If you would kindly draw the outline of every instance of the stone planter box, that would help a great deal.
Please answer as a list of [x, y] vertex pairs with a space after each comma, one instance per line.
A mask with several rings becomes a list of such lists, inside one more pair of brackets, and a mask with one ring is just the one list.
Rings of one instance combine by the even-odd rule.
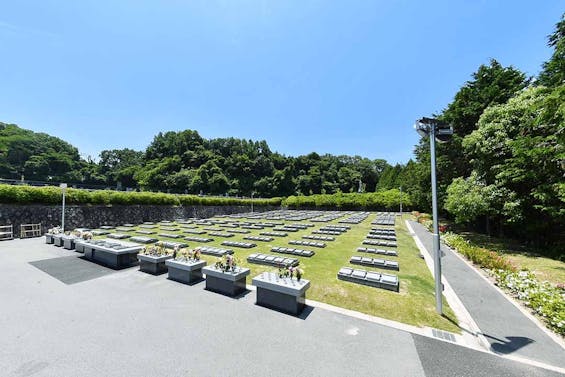
[[59, 247], [63, 246], [62, 234], [56, 234], [52, 236], [53, 240], [53, 242], [54, 246], [58, 246]]
[[149, 273], [155, 275], [161, 274], [167, 272], [167, 266], [165, 263], [168, 259], [172, 259], [173, 257], [172, 255], [156, 256], [142, 254], [138, 254], [137, 257], [139, 261], [140, 271]]
[[109, 240], [97, 241], [82, 241], [84, 253], [85, 258], [112, 268], [117, 269], [133, 266], [138, 263], [137, 255], [144, 247], [140, 245], [131, 243], [116, 242], [108, 239]]
[[218, 270], [212, 266], [207, 266], [202, 268], [202, 272], [206, 275], [206, 289], [218, 293], [233, 297], [243, 293], [246, 289], [246, 278], [250, 273], [250, 269], [246, 268], [237, 268], [235, 272], [227, 272]]
[[79, 252], [84, 253], [84, 242], [87, 241], [82, 239], [78, 239], [74, 241], [75, 251]]
[[257, 286], [257, 298], [256, 303], [259, 305], [294, 315], [299, 315], [305, 307], [305, 298], [306, 292], [310, 287], [310, 281], [302, 279], [299, 281], [295, 278], [280, 278], [277, 273], [265, 272], [252, 279], [252, 285]]
[[61, 237], [63, 244], [63, 248], [70, 250], [74, 250], [75, 248], [75, 243], [78, 238], [73, 236], [63, 236]]
[[169, 259], [165, 261], [165, 263], [168, 269], [168, 279], [187, 284], [192, 284], [200, 281], [203, 279], [202, 268], [206, 265], [206, 261], [202, 260], [181, 260]]
[[46, 240], [46, 244], [53, 244], [54, 242], [53, 234], [45, 234]]

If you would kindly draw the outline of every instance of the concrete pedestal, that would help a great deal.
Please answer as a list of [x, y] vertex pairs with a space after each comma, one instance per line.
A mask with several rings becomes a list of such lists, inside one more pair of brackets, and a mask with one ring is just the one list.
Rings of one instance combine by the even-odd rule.
[[62, 237], [63, 247], [66, 249], [70, 250], [74, 250], [75, 249], [75, 245], [76, 237], [68, 236], [64, 236]]
[[167, 260], [172, 258], [172, 255], [156, 256], [147, 255], [143, 254], [138, 254], [137, 257], [139, 261], [140, 271], [145, 272], [156, 275], [161, 274], [167, 272], [167, 267], [165, 263]]
[[252, 279], [252, 285], [257, 286], [257, 298], [256, 302], [258, 305], [273, 309], [293, 315], [299, 315], [305, 307], [305, 294], [310, 285], [310, 281], [302, 279], [299, 281], [294, 278], [279, 278], [277, 274], [269, 272], [265, 272]]
[[168, 268], [168, 279], [187, 284], [193, 284], [202, 280], [203, 278], [202, 268], [206, 265], [206, 261], [202, 260], [194, 261], [183, 261], [170, 259], [164, 262]]
[[59, 247], [63, 246], [63, 244], [62, 235], [58, 234], [60, 235], [53, 235], [52, 238], [53, 238], [53, 242], [54, 246], [58, 246]]
[[218, 293], [233, 297], [245, 292], [246, 288], [246, 277], [250, 274], [250, 270], [246, 268], [237, 268], [235, 272], [226, 272], [218, 270], [211, 266], [207, 266], [201, 269], [206, 276], [206, 289]]
[[116, 249], [94, 243], [83, 241], [82, 243], [84, 250], [84, 257], [88, 259], [115, 269], [119, 269], [132, 266], [137, 264], [137, 255], [143, 248], [142, 246], [130, 243], [129, 244], [119, 243], [123, 247]]

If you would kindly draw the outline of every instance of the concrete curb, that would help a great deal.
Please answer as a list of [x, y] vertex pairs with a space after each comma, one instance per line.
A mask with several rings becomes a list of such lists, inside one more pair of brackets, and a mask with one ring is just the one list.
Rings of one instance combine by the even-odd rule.
[[[443, 294], [451, 308], [452, 308], [460, 323], [459, 324], [463, 331], [463, 337], [469, 347], [476, 349], [490, 350], [490, 344], [483, 335], [481, 330], [456, 294], [455, 292], [443, 274], [442, 275], [442, 281], [444, 285], [444, 290]], [[413, 238], [418, 248], [424, 257], [424, 259], [432, 276], [434, 276], [434, 272], [433, 259], [416, 234], [407, 219], [405, 221], [406, 227]]]
[[[475, 333], [481, 348], [474, 348], [479, 351], [489, 353], [500, 357], [565, 374], [565, 368], [559, 367], [529, 359], [517, 356], [500, 354], [492, 351], [489, 343], [483, 335], [480, 329], [447, 281], [442, 273], [442, 281], [444, 284], [444, 294], [449, 304], [452, 308], [459, 319], [461, 314], [463, 317], [462, 323], [466, 323]], [[455, 256], [467, 264], [470, 268], [499, 292], [502, 296], [516, 307], [528, 318], [533, 322], [560, 346], [565, 348], [563, 341], [560, 339], [542, 324], [539, 320], [529, 313], [501, 289], [495, 285], [469, 262], [458, 253], [444, 244], [443, 246], [448, 248]], [[413, 237], [425, 260], [433, 277], [433, 259], [414, 231], [408, 220], [405, 220], [407, 228]]]
[[461, 255], [456, 251], [450, 248], [449, 248], [455, 256], [464, 262], [474, 270], [482, 279], [486, 281], [496, 290], [508, 301], [514, 306], [518, 309], [528, 318], [535, 324], [553, 340], [560, 346], [565, 350], [565, 341], [546, 327], [541, 321], [532, 314], [517, 301], [496, 285], [490, 280], [470, 262]]

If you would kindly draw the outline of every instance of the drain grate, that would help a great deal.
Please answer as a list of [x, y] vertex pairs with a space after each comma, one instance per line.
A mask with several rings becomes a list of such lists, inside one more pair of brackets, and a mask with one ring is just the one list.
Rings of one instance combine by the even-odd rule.
[[456, 342], [456, 338], [455, 337], [452, 333], [436, 329], [432, 329], [432, 333], [434, 337], [438, 338], [452, 342]]

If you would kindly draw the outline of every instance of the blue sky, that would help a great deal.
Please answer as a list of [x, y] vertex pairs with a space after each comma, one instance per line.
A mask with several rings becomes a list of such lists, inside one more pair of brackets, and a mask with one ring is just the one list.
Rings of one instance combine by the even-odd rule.
[[58, 136], [78, 147], [81, 155], [96, 157], [101, 150], [127, 147], [143, 150], [158, 131], [195, 129], [205, 138], [234, 137], [267, 141], [273, 150], [292, 156], [311, 152], [356, 155], [404, 163], [411, 157], [418, 138], [412, 127], [415, 120], [442, 110], [479, 65], [494, 57], [504, 65], [512, 65], [530, 75], [536, 75], [551, 53], [545, 42], [565, 8], [562, 0], [526, 1], [238, 1], [234, 0], [166, 1], [0, 1], [0, 121]]

